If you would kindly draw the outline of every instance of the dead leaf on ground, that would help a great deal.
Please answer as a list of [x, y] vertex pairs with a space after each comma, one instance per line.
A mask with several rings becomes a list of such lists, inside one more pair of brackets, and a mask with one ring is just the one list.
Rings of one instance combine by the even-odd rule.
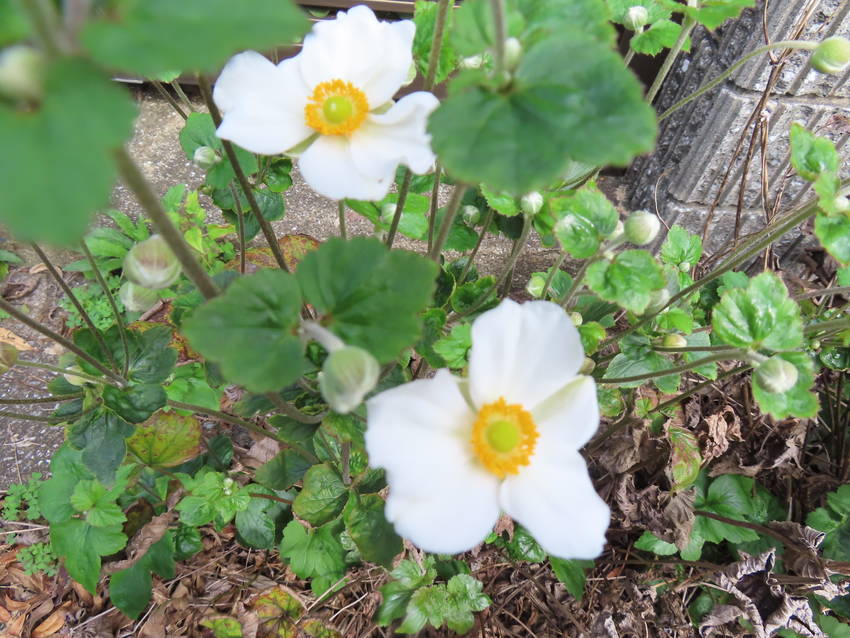
[[7, 343], [14, 346], [18, 351], [29, 351], [33, 349], [23, 338], [7, 329], [0, 327], [0, 342]]
[[52, 613], [32, 631], [32, 638], [46, 638], [55, 634], [65, 625], [65, 609], [59, 608]]
[[740, 418], [730, 406], [725, 406], [720, 412], [706, 416], [697, 429], [701, 446], [703, 459], [707, 462], [722, 455], [729, 449], [730, 441], [742, 441]]

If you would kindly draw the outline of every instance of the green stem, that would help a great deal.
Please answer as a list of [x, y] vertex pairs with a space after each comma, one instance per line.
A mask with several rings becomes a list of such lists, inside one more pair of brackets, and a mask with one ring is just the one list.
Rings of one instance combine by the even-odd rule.
[[101, 331], [96, 327], [93, 321], [70, 287], [44, 251], [36, 243], [31, 243], [31, 246], [50, 274], [74, 306], [90, 331], [109, 360], [110, 365], [114, 371], [118, 371], [118, 365], [111, 351], [107, 346]]
[[[15, 365], [37, 369], [41, 369], [63, 375], [67, 374], [72, 376], [81, 378], [87, 381], [97, 384], [112, 384], [105, 379], [91, 375], [79, 370], [72, 370], [39, 362], [23, 360], [19, 359]], [[123, 385], [125, 381], [121, 380], [119, 387]]]
[[11, 418], [44, 423], [54, 424], [54, 421], [50, 417], [38, 416], [33, 415], [7, 411], [0, 411], [0, 418]]
[[462, 284], [473, 264], [488, 229], [495, 215], [495, 210], [488, 207], [488, 211], [483, 223], [481, 230], [478, 236], [477, 241], [473, 249], [467, 258], [467, 261], [462, 272], [457, 281]]
[[439, 65], [439, 61], [447, 20], [448, 11], [452, 0], [439, 0], [432, 41], [427, 72], [422, 90], [430, 92], [435, 84], [436, 72]]
[[494, 75], [498, 78], [502, 77], [505, 67], [505, 42], [506, 38], [505, 15], [505, 9], [504, 0], [491, 0], [491, 6], [493, 15], [494, 37], [495, 42], [493, 50], [494, 56]]
[[829, 320], [809, 325], [804, 327], [804, 334], [809, 335], [830, 330], [841, 331], [846, 329], [850, 329], [850, 317], [842, 317], [835, 319]]
[[634, 57], [635, 53], [635, 52], [631, 47], [624, 58], [624, 64], [627, 68]]
[[792, 41], [781, 41], [762, 46], [743, 56], [717, 77], [699, 88], [693, 93], [680, 100], [666, 110], [659, 116], [658, 121], [662, 121], [675, 111], [703, 95], [717, 86], [733, 74], [749, 60], [764, 53], [774, 49], [806, 49], [811, 50], [817, 47], [818, 43], [814, 42], [790, 40]]
[[235, 189], [231, 183], [229, 187], [231, 195], [234, 201], [237, 219], [237, 230], [239, 247], [240, 261], [240, 274], [245, 274], [246, 268], [246, 244], [245, 237], [244, 214], [242, 207]]
[[175, 91], [178, 95], [183, 103], [190, 112], [195, 112], [195, 109], [190, 100], [182, 88], [178, 80], [173, 80], [170, 84]]
[[438, 208], [439, 192], [441, 180], [442, 167], [438, 162], [435, 168], [434, 180], [429, 207], [428, 240], [428, 253], [429, 255], [433, 244], [436, 218]]
[[155, 227], [174, 253], [186, 274], [206, 299], [214, 298], [219, 292], [218, 288], [198, 261], [194, 257], [191, 247], [187, 244], [179, 231], [174, 225], [146, 180], [124, 147], [115, 150], [115, 155], [120, 174], [123, 180], [136, 197]]
[[745, 364], [721, 373], [713, 380], [709, 379], [698, 384], [687, 391], [669, 400], [659, 404], [649, 412], [659, 412], [669, 407], [678, 403], [684, 399], [721, 380], [747, 371], [753, 367], [749, 364]]
[[599, 259], [598, 257], [591, 257], [584, 261], [575, 275], [569, 288], [565, 293], [563, 297], [558, 303], [566, 310], [571, 303], [573, 299], [581, 287], [587, 271], [590, 265]]
[[160, 82], [155, 80], [151, 80], [151, 83], [157, 91], [169, 104], [185, 121], [188, 117], [187, 115], [180, 105]]
[[36, 404], [45, 403], [55, 403], [75, 399], [84, 396], [80, 393], [76, 394], [62, 395], [56, 395], [47, 397], [29, 398], [0, 399], [0, 405]]
[[56, 57], [62, 54], [62, 48], [57, 37], [58, 27], [58, 22], [55, 10], [52, 4], [46, 0], [23, 0], [16, 5], [21, 8], [27, 17], [39, 42], [49, 57]]
[[737, 349], [730, 346], [718, 345], [714, 346], [708, 345], [710, 346], [693, 346], [675, 347], [653, 346], [653, 350], [660, 352], [676, 353], [695, 352], [713, 352], [736, 351]]
[[[123, 377], [127, 376], [129, 365], [129, 348], [125, 325], [123, 318], [112, 293], [99, 268], [95, 259], [84, 240], [80, 242], [81, 249], [90, 265], [97, 282], [108, 301], [119, 332], [124, 357], [121, 373]], [[114, 361], [111, 352], [107, 351], [110, 360]]]
[[315, 415], [309, 415], [305, 414], [287, 402], [275, 393], [267, 393], [265, 396], [271, 400], [272, 402], [282, 414], [304, 424], [314, 424], [319, 423], [325, 418], [326, 413]]
[[821, 297], [827, 297], [846, 294], [850, 294], [850, 286], [827, 288], [820, 290], [804, 293], [795, 296], [792, 298], [796, 301], [812, 298]]
[[557, 273], [560, 269], [566, 257], [566, 252], [561, 251], [555, 263], [551, 266], [539, 298], [545, 300], [552, 283]]
[[[646, 95], [646, 101], [651, 104], [654, 100], [668, 74], [696, 24], [695, 20], [687, 16], [684, 21], [678, 38], [673, 47], [669, 50], [661, 67]], [[687, 4], [691, 5], [691, 1]]]
[[429, 258], [438, 263], [442, 250], [460, 207], [460, 203], [467, 187], [464, 183], [458, 182], [455, 186], [445, 212], [439, 232], [435, 241], [429, 252]]
[[[222, 139], [221, 142], [239, 184], [259, 225], [277, 263], [281, 270], [289, 272], [279, 244], [274, 231], [269, 221], [265, 219], [255, 198], [253, 190], [240, 164], [234, 148], [230, 141]], [[199, 74], [197, 77], [199, 89], [216, 127], [221, 124], [221, 114], [213, 99], [210, 84], [206, 77]]]
[[340, 237], [343, 239], [347, 239], [347, 231], [345, 215], [346, 210], [346, 206], [344, 200], [339, 200], [338, 205], [338, 213], [339, 227]]
[[403, 179], [398, 195], [395, 212], [389, 229], [386, 241], [386, 247], [391, 248], [397, 231], [409, 191], [413, 174], [409, 168], [405, 168]]
[[[734, 349], [725, 352], [705, 357], [689, 363], [662, 370], [624, 377], [604, 378], [598, 379], [599, 383], [608, 385], [611, 384], [623, 384], [637, 382], [685, 372], [700, 366], [719, 361], [737, 358], [744, 358], [744, 351]], [[732, 356], [736, 354], [740, 355], [738, 357]]]

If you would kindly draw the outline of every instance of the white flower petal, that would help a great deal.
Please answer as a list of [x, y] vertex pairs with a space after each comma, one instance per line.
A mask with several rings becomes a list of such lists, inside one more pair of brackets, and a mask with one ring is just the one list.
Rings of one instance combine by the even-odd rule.
[[563, 388], [536, 406], [531, 413], [540, 433], [539, 445], [548, 447], [555, 445], [565, 450], [574, 451], [582, 447], [597, 431], [600, 417], [595, 382], [590, 376], [578, 376]]
[[474, 321], [472, 327], [472, 346], [469, 358], [469, 378], [472, 401], [476, 408], [504, 397], [509, 404], [516, 403], [531, 411], [542, 401], [562, 388], [575, 377], [584, 359], [583, 350], [578, 332], [563, 309], [556, 304], [545, 301], [533, 301], [522, 304], [506, 299], [495, 309], [485, 312]]
[[335, 20], [321, 21], [314, 26], [312, 31], [304, 40], [302, 51], [296, 58], [300, 66], [303, 80], [312, 89], [319, 83], [335, 79], [349, 81], [366, 94], [370, 108], [376, 108], [390, 99], [406, 79], [412, 60], [412, 44], [415, 26], [408, 20], [391, 23], [378, 21], [371, 9], [360, 4], [346, 12], [339, 12]]
[[469, 430], [475, 417], [459, 389], [459, 381], [445, 371], [439, 371], [433, 379], [415, 381], [378, 394], [367, 402], [368, 424], [365, 436], [371, 466], [386, 468], [390, 491], [386, 508], [387, 519], [394, 524], [396, 531], [426, 551], [441, 553], [455, 553], [467, 550], [483, 540], [498, 518], [498, 479], [475, 464], [469, 444]]
[[319, 136], [302, 154], [298, 161], [298, 167], [307, 184], [318, 193], [334, 200], [349, 198], [372, 201], [380, 200], [386, 195], [393, 180], [393, 175], [380, 180], [360, 172], [351, 155], [349, 140], [343, 136]]
[[290, 59], [277, 66], [258, 53], [249, 50], [232, 57], [223, 70], [216, 83], [213, 94], [216, 103], [223, 113], [222, 123], [217, 130], [217, 135], [223, 139], [227, 139], [252, 152], [264, 154], [275, 154], [280, 153], [296, 145], [314, 132], [305, 123], [306, 88], [300, 78], [295, 64]]
[[399, 164], [403, 164], [411, 168], [414, 173], [421, 174], [431, 169], [436, 159], [430, 147], [430, 136], [426, 133], [427, 118], [439, 104], [436, 97], [426, 92], [417, 92], [404, 97], [385, 113], [380, 115], [370, 115], [360, 128], [351, 135], [351, 154], [360, 172], [375, 178], [392, 180]]
[[576, 451], [555, 458], [550, 454], [535, 454], [531, 464], [518, 474], [507, 477], [502, 484], [499, 498], [503, 510], [527, 529], [546, 552], [557, 557], [567, 559], [592, 559], [600, 554], [605, 544], [605, 533], [610, 520], [610, 510], [595, 491], [588, 474], [584, 460]]

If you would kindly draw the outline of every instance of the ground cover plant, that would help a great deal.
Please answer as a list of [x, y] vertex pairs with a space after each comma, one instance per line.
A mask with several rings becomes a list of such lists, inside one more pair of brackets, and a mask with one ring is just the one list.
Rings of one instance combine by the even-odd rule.
[[[8, 490], [2, 511], [10, 550], [0, 557], [0, 582], [16, 582], [16, 597], [0, 619], [13, 635], [64, 635], [112, 614], [112, 635], [259, 636], [409, 634], [647, 635], [648, 626], [680, 635], [847, 636], [850, 618], [850, 449], [847, 368], [850, 364], [850, 205], [834, 143], [796, 124], [789, 130], [791, 166], [810, 195], [802, 205], [779, 212], [764, 228], [705, 260], [702, 237], [646, 211], [620, 211], [597, 184], [600, 171], [652, 150], [659, 117], [650, 105], [671, 65], [667, 61], [646, 93], [626, 65], [635, 53], [676, 58], [697, 24], [712, 30], [753, 3], [741, 0], [678, 3], [658, 0], [483, 0], [418, 2], [413, 20], [383, 20], [362, 5], [311, 26], [302, 10], [279, 0], [65, 3], [44, 0], [0, 5], [0, 220], [17, 240], [29, 242], [65, 292], [71, 336], [57, 334], [2, 297], [0, 309], [65, 349], [56, 365], [33, 361], [9, 343], [0, 344], [1, 369], [41, 368], [53, 377], [40, 398], [2, 399], [4, 416], [46, 421], [66, 432], [48, 474]], [[109, 79], [117, 72], [145, 77], [163, 90], [186, 120], [178, 140], [187, 157], [206, 172], [204, 189], [227, 223], [211, 223], [199, 193], [177, 184], [158, 198], [125, 148], [136, 111], [124, 88]], [[275, 236], [294, 164], [312, 190], [339, 202], [339, 237]], [[817, 278], [791, 280], [771, 266], [771, 246], [808, 222], [825, 256]], [[837, 73], [850, 62], [850, 42], [836, 38], [768, 44], [746, 58], [774, 49], [811, 51], [812, 72]], [[514, 270], [534, 234], [559, 256], [511, 299]], [[70, 288], [37, 243], [67, 246], [80, 251], [86, 290]], [[108, 210], [112, 226], [93, 225], [118, 178], [136, 195], [146, 219]], [[474, 259], [488, 233], [510, 238], [513, 249], [498, 273], [482, 275]], [[194, 75], [206, 110], [186, 112], [180, 75]], [[350, 237], [344, 222], [349, 209], [371, 222], [375, 235]], [[89, 617], [72, 618], [71, 602], [42, 606], [63, 586]], [[298, 41], [298, 55], [277, 62], [261, 52]], [[626, 60], [614, 50], [616, 24], [631, 32]], [[58, 402], [49, 418], [27, 414], [28, 405]], [[417, 242], [418, 252], [393, 248], [400, 234]], [[692, 97], [705, 93], [738, 68], [734, 65]], [[422, 90], [398, 93], [418, 76]]]

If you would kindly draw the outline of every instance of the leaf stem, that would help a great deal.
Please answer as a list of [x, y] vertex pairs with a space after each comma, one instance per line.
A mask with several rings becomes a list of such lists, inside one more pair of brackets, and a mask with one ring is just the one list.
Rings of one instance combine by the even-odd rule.
[[653, 346], [653, 350], [660, 352], [678, 353], [693, 352], [714, 352], [737, 351], [737, 349], [731, 346], [720, 345], [708, 346], [689, 346], [677, 347]]
[[338, 200], [338, 213], [339, 227], [340, 237], [343, 239], [347, 239], [347, 232], [345, 215], [346, 209], [345, 200]]
[[[129, 348], [124, 321], [113, 295], [84, 239], [80, 243], [81, 249], [89, 263], [96, 279], [104, 295], [107, 299], [109, 304], [119, 332], [124, 357], [121, 374], [126, 378], [129, 366]], [[114, 360], [112, 357], [111, 352], [107, 351], [110, 360]]]
[[571, 304], [574, 297], [581, 288], [584, 278], [590, 265], [601, 258], [597, 257], [591, 257], [584, 261], [577, 272], [574, 276], [570, 287], [565, 293], [563, 297], [558, 303], [565, 309]]
[[9, 418], [18, 419], [51, 424], [55, 424], [54, 420], [49, 417], [43, 416], [39, 416], [9, 411], [0, 411], [0, 418]]
[[427, 72], [423, 86], [423, 90], [430, 92], [434, 86], [446, 27], [448, 11], [451, 0], [439, 0], [432, 41]]
[[[651, 104], [660, 90], [663, 83], [671, 69], [696, 24], [695, 20], [687, 16], [684, 21], [678, 38], [673, 47], [669, 50], [659, 71], [646, 95], [646, 101]], [[687, 3], [692, 6], [691, 2]]]
[[487, 215], [483, 223], [481, 231], [478, 235], [477, 241], [473, 249], [467, 258], [467, 261], [461, 274], [458, 278], [458, 282], [463, 283], [474, 262], [474, 260], [483, 242], [484, 237], [495, 215], [495, 210], [488, 207]]
[[405, 168], [403, 180], [399, 190], [396, 207], [387, 236], [386, 243], [387, 248], [391, 248], [394, 241], [406, 201], [408, 196], [412, 178], [412, 173], [409, 168]]
[[836, 296], [839, 295], [850, 294], [850, 286], [840, 286], [842, 287], [825, 288], [825, 289], [802, 293], [793, 297], [794, 301], [798, 301], [811, 298]]
[[435, 168], [435, 179], [431, 194], [429, 209], [428, 232], [428, 241], [427, 246], [429, 255], [433, 244], [435, 227], [439, 196], [439, 190], [441, 181], [442, 167], [438, 162]]
[[55, 403], [75, 399], [83, 396], [81, 392], [76, 394], [62, 395], [56, 395], [47, 397], [29, 398], [14, 398], [10, 399], [0, 398], [0, 405], [15, 405], [49, 403]]
[[555, 263], [551, 266], [539, 298], [545, 300], [557, 273], [560, 269], [566, 257], [566, 252], [561, 251]]
[[505, 68], [505, 43], [506, 37], [505, 14], [505, 5], [504, 0], [491, 0], [491, 6], [493, 15], [494, 37], [495, 42], [493, 50], [494, 56], [494, 73], [497, 78], [501, 78]]
[[158, 199], [125, 148], [122, 147], [115, 151], [115, 155], [120, 174], [123, 180], [134, 194], [159, 233], [170, 247], [181, 264], [183, 270], [205, 298], [209, 299], [215, 297], [219, 292], [218, 288], [201, 265], [193, 255], [192, 250], [166, 213]]
[[[744, 352], [738, 349], [734, 349], [706, 357], [678, 366], [662, 370], [624, 377], [602, 378], [598, 379], [599, 383], [608, 385], [629, 383], [657, 378], [688, 371], [706, 364], [729, 359], [740, 358], [744, 358]], [[737, 354], [738, 357], [732, 356]]]
[[458, 182], [455, 186], [448, 204], [436, 239], [429, 253], [428, 257], [438, 263], [442, 250], [460, 207], [460, 203], [467, 187], [464, 183]]
[[[84, 379], [87, 381], [98, 384], [111, 384], [105, 379], [90, 375], [80, 370], [72, 370], [39, 362], [18, 359], [15, 365], [37, 369], [42, 369], [62, 375], [66, 374]], [[122, 379], [120, 387], [124, 384]]]
[[151, 80], [151, 83], [157, 91], [169, 104], [184, 120], [188, 120], [188, 116], [180, 105], [160, 82], [155, 80]]
[[95, 325], [89, 314], [82, 305], [70, 287], [44, 251], [35, 243], [30, 243], [31, 246], [50, 274], [74, 306], [106, 355], [113, 370], [117, 372], [119, 368], [117, 362], [112, 354], [105, 341], [102, 333]]
[[[239, 184], [259, 225], [275, 259], [279, 267], [286, 272], [289, 272], [279, 244], [274, 231], [269, 221], [265, 219], [256, 200], [253, 190], [238, 160], [234, 147], [230, 141], [221, 139], [222, 145]], [[220, 112], [213, 99], [210, 84], [205, 76], [198, 74], [197, 79], [200, 92], [213, 120], [217, 128], [222, 120]]]
[[847, 329], [850, 329], [850, 317], [842, 317], [805, 326], [804, 329], [804, 334], [809, 335], [830, 330], [835, 330], [839, 331]]
[[246, 270], [246, 244], [245, 237], [244, 214], [242, 207], [235, 189], [232, 183], [228, 186], [236, 209], [237, 223], [237, 229], [240, 257], [240, 274], [245, 274]]

